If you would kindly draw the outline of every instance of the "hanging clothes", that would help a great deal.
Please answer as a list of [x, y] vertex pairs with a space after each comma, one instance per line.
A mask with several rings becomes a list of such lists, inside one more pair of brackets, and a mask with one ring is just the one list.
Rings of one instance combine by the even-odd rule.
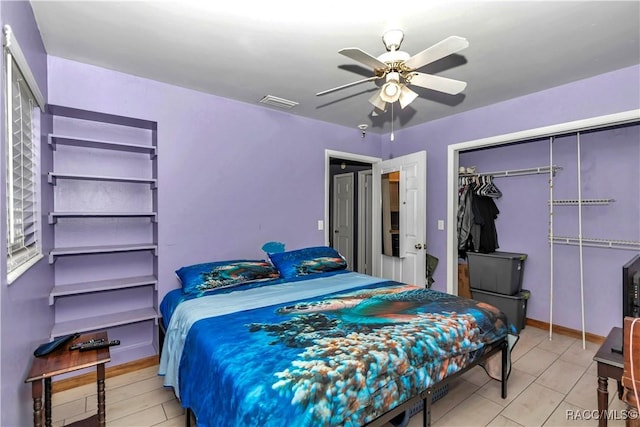
[[491, 176], [476, 176], [459, 178], [457, 229], [458, 233], [458, 249], [460, 258], [466, 258], [466, 252], [470, 251], [486, 253], [494, 252], [499, 247], [497, 231], [495, 224], [499, 211], [493, 199], [501, 197], [502, 193], [494, 184]]
[[492, 197], [478, 195], [474, 191], [472, 207], [474, 214], [474, 224], [478, 227], [472, 228], [473, 246], [474, 251], [484, 253], [490, 253], [494, 252], [499, 248], [497, 232], [495, 221], [498, 217], [499, 211]]
[[468, 242], [470, 235], [473, 222], [472, 197], [472, 187], [469, 182], [460, 188], [459, 195], [459, 200], [457, 221], [458, 249], [464, 255], [468, 247]]

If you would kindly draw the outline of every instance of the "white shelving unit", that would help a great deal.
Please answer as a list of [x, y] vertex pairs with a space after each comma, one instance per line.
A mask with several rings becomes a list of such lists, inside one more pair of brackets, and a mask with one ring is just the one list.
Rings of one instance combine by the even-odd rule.
[[613, 199], [585, 199], [581, 200], [573, 199], [558, 199], [552, 201], [554, 206], [576, 206], [580, 204], [583, 205], [607, 205], [616, 201]]
[[112, 364], [118, 364], [158, 354], [157, 322], [158, 318], [157, 273], [158, 240], [157, 185], [157, 123], [150, 121], [52, 105], [48, 108], [53, 118], [53, 133], [48, 136], [48, 144], [54, 155], [53, 170], [48, 173], [48, 181], [54, 195], [54, 210], [48, 213], [48, 223], [53, 227], [55, 246], [49, 253], [48, 262], [54, 266], [55, 280], [49, 296], [49, 305], [54, 306], [55, 322], [51, 332], [51, 338], [71, 333], [107, 330], [110, 338], [121, 340], [121, 345], [112, 349]]
[[[640, 250], [640, 242], [632, 241], [595, 238], [584, 237], [583, 231], [582, 210], [583, 206], [606, 206], [616, 201], [611, 198], [582, 198], [581, 129], [574, 132], [576, 138], [577, 198], [573, 199], [554, 199], [553, 192], [555, 174], [549, 174], [549, 234], [548, 238], [550, 245], [550, 295], [549, 338], [552, 339], [553, 317], [554, 275], [554, 255], [553, 246], [558, 244], [565, 245], [577, 246], [579, 251], [580, 291], [581, 321], [582, 344], [584, 350], [586, 347], [586, 337], [584, 295], [584, 262], [583, 247], [607, 248], [629, 250]], [[578, 236], [555, 236], [554, 231], [554, 206], [573, 206], [577, 207]], [[549, 162], [553, 164], [553, 156], [554, 136], [550, 136], [549, 141]]]

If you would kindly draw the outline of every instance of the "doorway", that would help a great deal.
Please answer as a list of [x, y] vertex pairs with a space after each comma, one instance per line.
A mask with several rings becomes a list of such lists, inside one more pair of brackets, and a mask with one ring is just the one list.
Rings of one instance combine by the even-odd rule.
[[[335, 248], [349, 260], [351, 270], [367, 274], [372, 274], [371, 251], [372, 246], [371, 241], [371, 177], [372, 165], [382, 159], [362, 155], [326, 150], [325, 155], [326, 162], [325, 167], [325, 244]], [[345, 188], [343, 183], [349, 183], [347, 191], [339, 191], [334, 181]], [[349, 226], [344, 228], [345, 222]]]

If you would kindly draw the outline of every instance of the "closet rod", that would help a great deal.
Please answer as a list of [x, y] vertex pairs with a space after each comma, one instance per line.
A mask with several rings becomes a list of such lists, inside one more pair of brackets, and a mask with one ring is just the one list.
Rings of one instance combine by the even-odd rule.
[[531, 168], [519, 169], [500, 171], [488, 172], [472, 174], [459, 174], [459, 176], [486, 176], [501, 177], [516, 176], [538, 174], [542, 174], [551, 173], [555, 174], [556, 171], [562, 170], [562, 167], [556, 166], [542, 166], [544, 167]]

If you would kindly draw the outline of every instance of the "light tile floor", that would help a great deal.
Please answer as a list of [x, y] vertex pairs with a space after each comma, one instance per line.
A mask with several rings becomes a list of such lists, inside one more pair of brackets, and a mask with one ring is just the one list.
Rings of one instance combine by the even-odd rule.
[[[594, 419], [570, 420], [569, 414], [579, 414], [588, 419], [597, 408], [597, 388], [596, 366], [592, 359], [599, 346], [589, 342], [584, 351], [580, 340], [556, 334], [552, 340], [548, 340], [548, 332], [528, 326], [522, 331], [512, 357], [513, 366], [508, 385], [508, 399], [500, 399], [500, 383], [490, 379], [480, 367], [474, 368], [451, 383], [449, 392], [432, 406], [432, 423], [433, 427], [452, 426], [594, 426], [598, 423]], [[184, 412], [171, 390], [163, 387], [161, 377], [157, 377], [157, 366], [106, 379], [107, 426], [145, 427], [150, 426], [168, 427], [186, 425]], [[94, 414], [96, 410], [96, 394], [94, 383], [53, 394], [53, 426], [62, 426]], [[621, 415], [626, 406], [617, 398], [615, 381], [609, 380], [610, 409], [614, 415]], [[420, 427], [422, 418], [421, 412], [411, 419], [409, 427]], [[624, 420], [611, 418], [608, 426], [624, 426]]]

